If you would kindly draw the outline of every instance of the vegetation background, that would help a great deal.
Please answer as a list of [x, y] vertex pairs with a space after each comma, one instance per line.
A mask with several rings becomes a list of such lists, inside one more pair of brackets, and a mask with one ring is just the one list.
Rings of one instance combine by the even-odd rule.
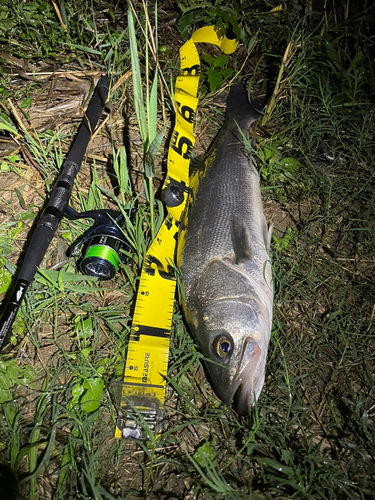
[[[75, 209], [139, 207], [126, 228], [131, 248], [130, 259], [112, 282], [99, 283], [78, 273], [75, 257], [66, 258], [67, 247], [88, 227], [85, 222], [63, 220], [13, 327], [12, 349], [0, 357], [0, 499], [261, 499], [374, 499], [375, 394], [374, 389], [375, 262], [374, 1], [327, 0], [201, 1], [160, 2], [92, 1], [1, 0], [0, 7], [0, 291], [4, 299], [23, 258], [29, 235], [55, 180], [96, 80], [105, 71], [111, 79], [110, 113], [102, 121], [77, 180], [71, 203]], [[175, 307], [167, 384], [166, 417], [161, 437], [148, 443], [115, 441], [116, 381], [122, 378], [137, 283], [144, 254], [165, 215], [159, 197], [173, 117], [171, 96], [179, 65], [177, 50], [196, 28], [211, 24], [234, 30], [241, 44], [232, 56], [223, 56], [213, 47], [201, 45], [202, 74], [196, 126], [196, 159], [207, 150], [222, 122], [228, 84], [240, 74], [255, 92], [268, 92], [270, 98], [263, 121], [251, 132], [259, 139], [258, 158], [267, 220], [274, 223], [272, 254], [275, 282], [274, 320], [264, 390], [251, 416], [242, 419], [219, 401], [206, 380], [196, 347], [185, 328], [178, 302]], [[144, 158], [156, 136], [160, 152]], [[134, 113], [135, 93], [143, 105]]]

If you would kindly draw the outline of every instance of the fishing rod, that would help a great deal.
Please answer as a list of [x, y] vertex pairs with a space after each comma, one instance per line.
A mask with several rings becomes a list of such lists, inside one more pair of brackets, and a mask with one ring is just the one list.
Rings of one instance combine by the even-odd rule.
[[8, 339], [11, 328], [26, 292], [36, 273], [38, 267], [42, 261], [61, 220], [65, 216], [76, 218], [68, 208], [68, 203], [70, 199], [75, 177], [78, 173], [89, 142], [103, 110], [108, 96], [109, 86], [109, 78], [105, 75], [99, 79], [83, 119], [78, 129], [76, 137], [62, 166], [60, 174], [53, 189], [49, 200], [42, 214], [34, 231], [12, 293], [6, 306], [0, 322], [0, 351]]

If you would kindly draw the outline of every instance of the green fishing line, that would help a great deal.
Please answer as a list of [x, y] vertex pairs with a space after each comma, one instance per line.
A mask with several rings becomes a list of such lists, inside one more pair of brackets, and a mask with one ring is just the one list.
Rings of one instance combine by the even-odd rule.
[[85, 255], [85, 259], [92, 257], [99, 258], [107, 261], [114, 266], [117, 271], [119, 259], [117, 252], [111, 248], [106, 246], [100, 245], [95, 245], [90, 247]]

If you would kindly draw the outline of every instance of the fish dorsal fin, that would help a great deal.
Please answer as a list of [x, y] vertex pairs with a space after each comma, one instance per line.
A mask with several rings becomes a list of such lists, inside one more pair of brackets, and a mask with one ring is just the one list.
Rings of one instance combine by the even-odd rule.
[[237, 264], [240, 264], [247, 261], [252, 260], [252, 252], [250, 242], [249, 234], [247, 229], [242, 220], [238, 217], [234, 216], [232, 220], [231, 229], [231, 235], [232, 245], [235, 256], [235, 260]]
[[268, 228], [267, 223], [264, 214], [262, 214], [263, 234], [265, 246], [267, 250], [267, 252], [269, 252], [271, 244], [273, 227], [273, 224], [271, 224]]

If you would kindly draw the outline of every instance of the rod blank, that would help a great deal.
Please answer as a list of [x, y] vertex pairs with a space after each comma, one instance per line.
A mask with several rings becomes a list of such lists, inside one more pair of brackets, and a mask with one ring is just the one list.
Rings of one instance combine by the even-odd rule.
[[78, 129], [76, 137], [62, 166], [60, 174], [53, 189], [49, 200], [41, 216], [33, 233], [13, 291], [6, 306], [0, 322], [0, 351], [7, 342], [13, 322], [28, 288], [34, 277], [38, 267], [42, 261], [68, 205], [75, 178], [79, 171], [86, 149], [103, 110], [108, 96], [109, 84], [108, 76], [104, 75], [99, 80], [95, 89], [84, 117]]

